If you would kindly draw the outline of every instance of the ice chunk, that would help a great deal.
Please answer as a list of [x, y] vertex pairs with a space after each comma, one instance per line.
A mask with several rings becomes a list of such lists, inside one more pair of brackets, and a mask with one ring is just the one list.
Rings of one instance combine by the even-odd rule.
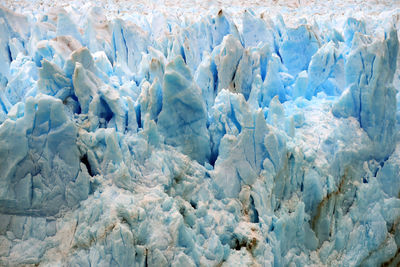
[[230, 89], [233, 87], [231, 83], [234, 77], [235, 72], [243, 53], [243, 49], [242, 45], [239, 40], [238, 40], [232, 35], [228, 35], [224, 37], [224, 38], [219, 48], [216, 48], [213, 53], [217, 53], [215, 52], [218, 51], [218, 53], [215, 57], [215, 63], [217, 67], [218, 75], [218, 85], [217, 90], [218, 92], [224, 89]]
[[316, 53], [312, 56], [310, 64], [308, 68], [308, 90], [304, 96], [308, 99], [315, 95], [319, 91], [325, 91], [329, 95], [340, 95], [341, 91], [340, 88], [335, 90], [331, 90], [327, 83], [328, 77], [334, 77], [336, 82], [341, 85], [344, 80], [344, 75], [338, 71], [337, 66], [338, 65], [343, 62], [342, 56], [339, 52], [339, 49], [335, 46], [333, 42], [329, 42], [321, 47]]
[[268, 67], [266, 76], [263, 84], [261, 90], [259, 98], [259, 103], [260, 107], [264, 107], [268, 106], [272, 98], [277, 95], [279, 96], [279, 100], [282, 102], [286, 100], [286, 97], [282, 81], [279, 74], [279, 70], [281, 66], [281, 61], [277, 54], [273, 54], [268, 61]]
[[233, 87], [235, 92], [238, 92], [243, 94], [246, 100], [248, 99], [251, 91], [252, 80], [253, 76], [253, 59], [251, 51], [249, 49], [245, 49], [243, 53], [242, 57], [237, 67], [234, 79], [233, 80]]
[[365, 22], [363, 21], [358, 20], [354, 18], [348, 18], [346, 21], [344, 28], [344, 33], [345, 41], [348, 46], [351, 46], [355, 33], [359, 33], [364, 34], [366, 33], [366, 29]]
[[98, 52], [104, 52], [108, 58], [113, 58], [114, 51], [112, 49], [112, 27], [110, 22], [107, 18], [103, 11], [103, 9], [95, 6], [90, 9], [87, 19], [87, 23], [84, 28], [84, 32], [82, 35], [82, 41], [85, 46], [93, 53]]
[[75, 39], [79, 41], [83, 40], [79, 32], [74, 23], [70, 18], [67, 13], [63, 12], [58, 13], [57, 22], [57, 26], [56, 35], [59, 36], [71, 36], [75, 38]]
[[149, 41], [149, 34], [134, 24], [126, 23], [119, 19], [116, 19], [113, 24], [112, 29], [112, 41], [113, 57], [114, 61], [126, 67], [130, 70], [134, 72], [138, 70], [139, 64], [142, 58], [142, 52], [147, 52], [147, 48]]
[[78, 62], [75, 66], [73, 77], [73, 84], [76, 96], [77, 96], [81, 107], [81, 112], [85, 113], [89, 113], [89, 105], [94, 97], [97, 93], [97, 88], [101, 86], [100, 81], [98, 81], [93, 73], [87, 70], [82, 64]]
[[259, 46], [266, 45], [271, 48], [274, 48], [275, 44], [274, 34], [272, 30], [270, 29], [268, 24], [261, 18], [256, 18], [255, 13], [250, 10], [246, 10], [243, 14], [243, 28], [242, 32], [245, 46], [250, 48], [250, 46], [255, 47]]
[[286, 28], [282, 35], [280, 42], [279, 48], [279, 52], [282, 60], [291, 75], [295, 75], [303, 70], [307, 70], [312, 57], [317, 51], [320, 45], [315, 33], [311, 27], [306, 25], [301, 25], [295, 28]]
[[392, 84], [394, 72], [393, 66], [395, 61], [395, 56], [398, 52], [398, 41], [396, 32], [393, 28], [386, 36], [385, 40], [379, 40], [372, 41], [369, 37], [356, 33], [353, 41], [352, 50], [346, 63], [346, 83], [350, 88], [343, 93], [339, 101], [333, 108], [333, 113], [337, 116], [352, 116], [358, 119], [361, 127], [365, 130], [373, 141], [376, 147], [375, 158], [380, 159], [387, 157], [394, 149], [393, 144], [395, 136], [394, 130], [396, 105], [395, 90]]
[[1, 38], [0, 45], [0, 78], [8, 78], [9, 74], [9, 69], [11, 61], [14, 59], [9, 42], [14, 38], [17, 40], [26, 40], [27, 36], [28, 36], [30, 27], [28, 25], [28, 21], [26, 17], [15, 13], [2, 7], [0, 9], [0, 34]]
[[252, 127], [252, 116], [246, 104], [245, 99], [238, 94], [233, 94], [226, 90], [222, 90], [217, 96], [215, 100], [215, 103], [211, 110], [211, 124], [209, 128], [211, 140], [212, 152], [212, 158], [215, 160], [218, 154], [219, 147], [220, 141], [225, 134], [233, 135], [237, 136], [242, 130], [242, 127]]
[[22, 101], [26, 101], [27, 97], [36, 95], [36, 82], [38, 78], [38, 71], [34, 63], [27, 57], [20, 54], [10, 65], [10, 72], [9, 81], [5, 89], [4, 96], [6, 100], [5, 105], [8, 110], [14, 105]]
[[[268, 127], [262, 113], [259, 112], [253, 115], [248, 111], [248, 107], [242, 95], [234, 95], [223, 89], [217, 97], [217, 103], [222, 102], [220, 105], [225, 109], [216, 110], [214, 116], [222, 121], [217, 122], [217, 128], [211, 128], [213, 148], [213, 153], [218, 153], [218, 157], [215, 163], [214, 178], [216, 183], [220, 188], [223, 193], [220, 197], [237, 197], [241, 189], [241, 183], [249, 185], [253, 184], [258, 174], [263, 167], [264, 160], [268, 158], [272, 161], [275, 168], [270, 171], [279, 171], [282, 165], [281, 156], [284, 152], [285, 145], [281, 137], [277, 137], [273, 130]], [[217, 131], [218, 127], [223, 133]], [[225, 95], [223, 102], [221, 101]], [[221, 140], [219, 136], [223, 136]], [[235, 131], [230, 130], [235, 128]]]
[[[158, 79], [159, 78], [156, 78], [151, 86], [149, 83], [141, 85], [144, 87], [140, 96], [139, 95], [139, 100], [142, 120], [143, 119], [145, 118], [145, 114], [149, 114], [149, 118], [150, 120], [154, 120], [156, 121], [158, 116], [161, 111], [162, 107], [162, 90], [161, 85]], [[141, 124], [144, 124], [143, 120]]]
[[399, 164], [397, 164], [398, 159], [400, 159], [396, 156], [398, 155], [399, 148], [396, 144], [396, 148], [394, 152], [386, 162], [384, 166], [379, 171], [377, 175], [378, 180], [381, 185], [383, 191], [389, 196], [393, 197], [397, 197], [399, 192], [400, 192], [400, 182], [398, 178], [400, 174], [399, 173]]
[[[3, 142], [0, 147], [1, 151], [1, 170], [3, 174], [1, 180], [2, 187], [0, 200], [2, 212], [32, 214], [40, 215], [47, 214], [55, 214], [63, 206], [69, 206], [65, 199], [66, 187], [68, 183], [88, 183], [87, 176], [85, 182], [81, 179], [76, 180], [80, 171], [79, 163], [80, 159], [76, 143], [77, 131], [76, 127], [65, 113], [61, 101], [49, 96], [42, 95], [34, 98], [29, 98], [25, 104], [25, 111], [23, 117], [14, 121], [7, 120], [0, 126], [0, 130]], [[88, 191], [82, 187], [76, 187], [78, 192], [82, 190], [77, 200], [86, 199]]]
[[216, 86], [217, 74], [215, 65], [210, 56], [211, 55], [205, 55], [202, 62], [199, 65], [194, 75], [194, 79], [196, 83], [202, 91], [202, 97], [205, 101], [208, 111], [213, 106], [216, 95]]
[[71, 79], [67, 78], [62, 71], [58, 66], [44, 59], [42, 62], [42, 66], [39, 70], [39, 75], [38, 86], [39, 92], [59, 98], [64, 101], [68, 96], [72, 95], [72, 84]]
[[208, 160], [210, 154], [209, 135], [206, 126], [207, 117], [205, 107], [201, 97], [201, 91], [193, 81], [190, 71], [184, 62], [182, 58], [178, 56], [174, 60], [167, 64], [163, 84], [163, 98], [162, 109], [158, 118], [158, 126], [160, 131], [165, 137], [166, 143], [180, 148], [182, 152], [203, 163]]

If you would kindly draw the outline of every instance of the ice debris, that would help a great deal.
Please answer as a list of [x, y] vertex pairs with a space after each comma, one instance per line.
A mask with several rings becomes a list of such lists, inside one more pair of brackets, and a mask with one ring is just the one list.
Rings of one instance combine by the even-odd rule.
[[211, 11], [200, 16], [170, 16], [155, 12], [150, 16], [121, 13], [120, 17], [108, 18], [102, 8], [85, 5], [81, 9], [69, 7], [28, 15], [21, 15], [0, 7], [0, 265], [85, 266], [355, 266], [399, 265], [400, 260], [400, 144], [398, 136], [400, 107], [396, 101], [399, 84], [399, 9], [391, 8], [376, 19], [345, 16], [329, 20], [299, 20], [292, 25], [281, 15], [274, 16], [249, 9], [232, 14], [224, 10]]

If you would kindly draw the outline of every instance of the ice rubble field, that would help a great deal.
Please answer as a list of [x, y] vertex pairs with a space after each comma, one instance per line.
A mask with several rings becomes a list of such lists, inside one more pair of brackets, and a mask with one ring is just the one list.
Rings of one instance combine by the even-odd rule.
[[190, 3], [180, 10], [179, 4], [151, 2], [147, 6], [122, 2], [95, 7], [82, 1], [63, 5], [64, 9], [51, 6], [48, 2], [19, 2], [15, 1], [0, 8], [0, 265], [81, 266], [373, 266], [396, 266], [400, 261], [400, 141], [399, 136], [400, 102], [395, 99], [400, 87], [398, 65], [400, 7], [398, 2], [347, 4], [346, 13], [342, 12], [343, 5], [315, 5], [278, 7], [273, 4], [268, 8], [231, 5], [221, 10], [215, 7], [207, 11], [207, 3], [192, 7]]

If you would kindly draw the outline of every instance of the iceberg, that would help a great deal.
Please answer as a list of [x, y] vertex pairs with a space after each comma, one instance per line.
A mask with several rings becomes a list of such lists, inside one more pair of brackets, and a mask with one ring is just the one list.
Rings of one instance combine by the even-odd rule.
[[136, 3], [99, 1], [96, 5], [79, 0], [61, 5], [47, 1], [11, 1], [8, 7], [0, 7], [0, 266], [380, 266], [398, 266], [400, 262], [400, 62], [399, 58], [400, 8], [390, 1], [375, 4], [350, 1], [299, 5], [293, 1], [282, 1], [273, 5], [256, 3], [250, 8], [246, 0], [223, 6], [174, 0], [176, 7], [159, 0], [141, 4]]

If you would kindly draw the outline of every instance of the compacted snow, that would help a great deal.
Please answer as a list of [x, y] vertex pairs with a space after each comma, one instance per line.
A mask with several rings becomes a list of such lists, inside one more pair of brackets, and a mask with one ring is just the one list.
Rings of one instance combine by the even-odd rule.
[[53, 3], [49, 1], [3, 1], [0, 10], [0, 266], [40, 265], [44, 266], [372, 266], [400, 264], [400, 104], [399, 48], [400, 3], [396, 1], [306, 1], [229, 1], [105, 1], [94, 4], [87, 1]]

